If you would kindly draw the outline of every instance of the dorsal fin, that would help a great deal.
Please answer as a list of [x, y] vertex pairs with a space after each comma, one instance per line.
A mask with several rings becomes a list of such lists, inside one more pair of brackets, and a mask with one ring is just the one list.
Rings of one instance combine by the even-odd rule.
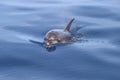
[[64, 31], [69, 31], [72, 23], [75, 19], [73, 19], [75, 18], [71, 19], [65, 28]]

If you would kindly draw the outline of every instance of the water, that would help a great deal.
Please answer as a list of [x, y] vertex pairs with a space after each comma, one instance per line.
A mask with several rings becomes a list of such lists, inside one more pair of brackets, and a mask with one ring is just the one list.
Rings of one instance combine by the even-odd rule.
[[[0, 80], [120, 80], [120, 36], [119, 38], [120, 32], [120, 1], [118, 0], [66, 0], [68, 1], [62, 0], [59, 1], [55, 0], [26, 0], [0, 0]], [[59, 47], [53, 52], [49, 52], [40, 46], [29, 42], [29, 39], [37, 40], [42, 41], [45, 34], [48, 30], [58, 28], [63, 28], [68, 22], [72, 18], [76, 19], [71, 27], [81, 26], [82, 24], [83, 28], [79, 31], [84, 34], [85, 41], [81, 42], [77, 42], [73, 44], [68, 45]]]

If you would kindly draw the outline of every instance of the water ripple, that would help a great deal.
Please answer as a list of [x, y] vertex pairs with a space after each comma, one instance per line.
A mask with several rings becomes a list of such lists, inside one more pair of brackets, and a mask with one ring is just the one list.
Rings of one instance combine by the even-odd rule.
[[72, 8], [70, 9], [73, 13], [74, 11], [74, 14], [79, 16], [82, 15], [80, 16], [85, 16], [95, 18], [104, 18], [113, 20], [120, 21], [120, 17], [119, 13], [112, 12], [111, 10], [105, 7], [99, 6], [72, 6]]

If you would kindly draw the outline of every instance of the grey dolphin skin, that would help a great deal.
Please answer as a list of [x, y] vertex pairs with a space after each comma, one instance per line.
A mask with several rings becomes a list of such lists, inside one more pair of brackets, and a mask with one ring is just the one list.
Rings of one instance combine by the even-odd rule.
[[70, 21], [65, 28], [64, 31], [69, 31], [72, 23], [75, 19], [74, 18], [70, 20]]
[[64, 29], [54, 29], [47, 32], [44, 39], [45, 44], [48, 46], [59, 44], [65, 44], [71, 42], [74, 38], [74, 36], [70, 33], [69, 29], [70, 30], [71, 25], [74, 20], [74, 17], [73, 20], [72, 18]]
[[77, 36], [78, 36], [82, 35], [77, 33], [77, 31], [82, 27], [78, 28], [75, 28], [75, 30], [73, 29], [74, 30], [70, 30], [70, 28], [72, 24], [75, 19], [73, 17], [73, 20], [72, 18], [64, 29], [53, 29], [47, 32], [44, 38], [44, 41], [42, 42], [37, 41], [33, 40], [28, 40], [31, 42], [39, 45], [44, 48], [48, 51], [51, 52], [56, 50], [56, 47], [62, 45], [62, 46], [68, 44], [72, 43], [76, 41], [77, 41]]

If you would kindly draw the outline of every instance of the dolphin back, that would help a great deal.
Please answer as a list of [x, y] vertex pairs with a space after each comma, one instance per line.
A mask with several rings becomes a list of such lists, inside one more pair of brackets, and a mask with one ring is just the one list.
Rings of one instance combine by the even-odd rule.
[[73, 19], [75, 18], [71, 19], [65, 28], [64, 31], [69, 31], [72, 23], [75, 19]]

